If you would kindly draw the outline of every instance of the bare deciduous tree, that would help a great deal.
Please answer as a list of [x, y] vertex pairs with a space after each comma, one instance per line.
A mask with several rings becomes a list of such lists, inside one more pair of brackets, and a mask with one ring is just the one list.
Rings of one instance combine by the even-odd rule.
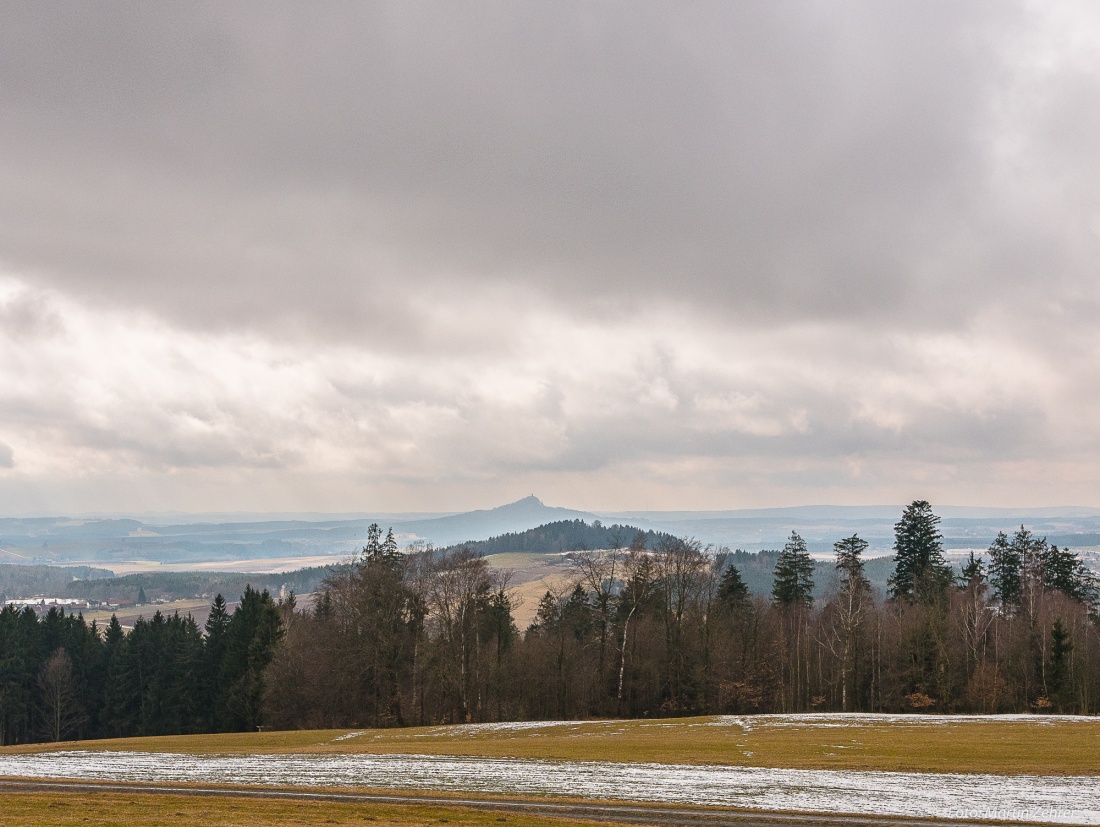
[[45, 662], [40, 673], [38, 683], [41, 693], [40, 699], [44, 728], [50, 740], [59, 742], [70, 735], [78, 728], [85, 718], [77, 697], [71, 659], [64, 648], [58, 647]]

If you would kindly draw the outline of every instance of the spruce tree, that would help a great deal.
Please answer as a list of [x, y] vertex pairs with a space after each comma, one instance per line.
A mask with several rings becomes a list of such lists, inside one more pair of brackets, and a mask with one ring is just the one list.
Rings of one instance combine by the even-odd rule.
[[29, 721], [27, 712], [31, 704], [35, 661], [33, 648], [37, 630], [37, 621], [33, 609], [29, 608], [21, 612], [12, 606], [5, 606], [0, 612], [0, 747], [26, 738]]
[[836, 557], [835, 567], [838, 579], [838, 590], [832, 601], [830, 646], [840, 662], [841, 707], [844, 712], [850, 711], [851, 701], [857, 687], [856, 670], [865, 613], [870, 593], [870, 585], [864, 573], [863, 552], [868, 548], [868, 543], [854, 534], [833, 544]]
[[589, 638], [594, 627], [594, 620], [591, 602], [588, 594], [579, 582], [561, 608], [561, 620], [572, 633], [578, 641], [584, 641]]
[[1011, 613], [1020, 607], [1027, 590], [1042, 589], [1056, 590], [1092, 609], [1097, 599], [1097, 580], [1075, 553], [1047, 542], [1046, 538], [1037, 538], [1022, 525], [1010, 539], [1001, 531], [990, 547], [990, 581], [999, 602], [1006, 613]]
[[130, 698], [126, 692], [125, 678], [126, 672], [126, 636], [116, 616], [112, 615], [104, 636], [106, 671], [106, 681], [104, 686], [103, 707], [100, 718], [104, 734], [108, 737], [122, 737], [132, 732], [129, 728], [130, 710]]
[[220, 672], [223, 688], [222, 723], [228, 731], [250, 731], [261, 723], [261, 710], [264, 685], [263, 672], [273, 658], [276, 645], [283, 635], [282, 619], [268, 591], [257, 592], [248, 585], [225, 630], [225, 651]]
[[1050, 667], [1047, 684], [1048, 697], [1060, 707], [1065, 693], [1068, 664], [1068, 657], [1073, 648], [1069, 632], [1065, 628], [1060, 618], [1054, 622], [1051, 632], [1051, 652]]
[[774, 604], [781, 606], [808, 606], [812, 604], [814, 563], [808, 552], [805, 541], [793, 531], [788, 541], [780, 553], [775, 565], [772, 595]]
[[200, 732], [205, 728], [205, 708], [200, 686], [204, 663], [203, 639], [199, 628], [192, 616], [180, 617], [178, 613], [167, 619], [165, 641], [170, 664], [165, 664], [164, 690], [166, 697], [163, 707], [164, 711], [165, 731], [170, 734], [181, 733], [186, 734]]
[[749, 601], [749, 590], [738, 569], [733, 565], [729, 565], [723, 573], [718, 585], [717, 596], [719, 603], [725, 610], [733, 612], [743, 608]]
[[836, 556], [835, 566], [843, 588], [855, 591], [861, 591], [869, 588], [869, 584], [864, 574], [864, 563], [862, 559], [862, 553], [868, 548], [868, 543], [857, 535], [834, 542], [834, 549]]
[[212, 603], [210, 613], [204, 627], [205, 636], [201, 691], [205, 704], [206, 728], [210, 731], [216, 731], [222, 718], [222, 711], [224, 704], [225, 683], [222, 679], [222, 671], [227, 645], [226, 634], [230, 618], [226, 602], [219, 592]]
[[391, 566], [396, 566], [400, 561], [401, 557], [396, 539], [391, 527], [383, 540], [381, 527], [377, 523], [373, 523], [368, 528], [368, 534], [367, 541], [362, 549], [359, 562], [360, 566], [366, 566], [372, 563], [383, 562]]
[[1083, 604], [1094, 610], [1098, 595], [1098, 584], [1096, 575], [1090, 571], [1075, 553], [1067, 549], [1052, 545], [1042, 551], [1042, 568], [1044, 583], [1047, 588], [1054, 589]]
[[961, 589], [965, 590], [972, 584], [980, 586], [986, 582], [987, 578], [986, 570], [982, 558], [976, 556], [971, 549], [967, 562], [963, 567], [960, 574], [959, 583]]
[[551, 591], [547, 590], [540, 600], [536, 611], [535, 618], [528, 628], [528, 632], [548, 631], [556, 626], [560, 615], [559, 602]]
[[903, 598], [912, 599], [924, 603], [934, 603], [943, 598], [949, 585], [953, 579], [951, 571], [945, 559], [942, 546], [942, 535], [937, 527], [941, 519], [933, 513], [928, 501], [918, 500], [907, 506], [895, 528], [895, 571], [889, 581], [889, 594], [892, 599]]
[[1015, 544], [1009, 542], [1007, 535], [1000, 531], [989, 548], [989, 579], [995, 596], [1003, 608], [1015, 607], [1019, 602], [1021, 590], [1021, 573], [1022, 557], [1020, 551]]

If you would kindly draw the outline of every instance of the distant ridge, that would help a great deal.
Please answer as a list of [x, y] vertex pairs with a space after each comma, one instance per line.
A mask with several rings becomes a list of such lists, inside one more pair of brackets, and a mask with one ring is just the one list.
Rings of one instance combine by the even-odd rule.
[[[621, 521], [681, 536], [692, 536], [704, 541], [746, 550], [780, 549], [792, 531], [797, 531], [807, 542], [814, 553], [830, 553], [836, 540], [856, 532], [871, 544], [870, 553], [889, 553], [894, 541], [894, 526], [904, 506], [848, 506], [818, 505], [808, 506], [718, 511], [655, 511], [595, 512], [603, 522]], [[943, 519], [940, 525], [947, 548], [986, 548], [1000, 531], [1011, 532], [1023, 524], [1040, 536], [1046, 535], [1067, 546], [1092, 545], [1100, 530], [1100, 509], [1073, 506], [1020, 508], [971, 507], [933, 504], [933, 511]]]
[[[727, 511], [670, 511], [592, 512], [549, 506], [533, 494], [499, 507], [461, 513], [368, 513], [355, 519], [299, 519], [302, 515], [271, 515], [285, 518], [235, 522], [218, 514], [194, 515], [171, 524], [144, 521], [138, 518], [73, 516], [0, 518], [0, 564], [55, 564], [86, 565], [109, 569], [136, 561], [167, 565], [352, 555], [361, 549], [372, 521], [394, 530], [401, 545], [419, 537], [441, 547], [519, 533], [550, 523], [581, 520], [590, 526], [598, 519], [606, 526], [617, 523], [746, 551], [781, 549], [792, 531], [798, 531], [813, 553], [831, 557], [834, 542], [855, 533], [870, 543], [868, 557], [891, 552], [900, 506], [804, 506], [792, 508]], [[1010, 509], [934, 505], [948, 550], [986, 549], [1000, 531], [1013, 532], [1021, 525], [1061, 546], [1085, 552], [1100, 566], [1100, 509], [1070, 506]]]
[[598, 518], [594, 514], [565, 508], [548, 506], [533, 494], [519, 500], [492, 509], [471, 511], [451, 516], [395, 523], [395, 529], [403, 533], [412, 534], [440, 546], [481, 540], [504, 534], [523, 532], [548, 523], [570, 520], [581, 520], [590, 522]]

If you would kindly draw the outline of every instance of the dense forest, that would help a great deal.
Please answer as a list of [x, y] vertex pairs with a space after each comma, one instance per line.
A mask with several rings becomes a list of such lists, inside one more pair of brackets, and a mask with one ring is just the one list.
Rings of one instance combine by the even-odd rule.
[[13, 598], [18, 598], [34, 595], [64, 595], [73, 582], [90, 583], [102, 578], [110, 579], [114, 574], [107, 570], [84, 566], [60, 567], [41, 565], [27, 565], [3, 563], [0, 567], [0, 603]]
[[266, 590], [276, 594], [281, 590], [292, 591], [298, 594], [314, 592], [334, 568], [317, 566], [299, 569], [291, 572], [267, 574], [227, 572], [144, 572], [103, 579], [73, 580], [67, 583], [61, 591], [62, 596], [103, 601], [113, 597], [134, 600], [142, 593], [151, 601], [159, 598], [169, 600], [221, 593], [231, 595], [241, 594], [248, 585], [257, 590]]
[[[641, 529], [632, 526], [615, 524], [606, 527], [597, 519], [590, 524], [580, 519], [555, 521], [521, 532], [507, 533], [481, 541], [473, 541], [456, 545], [443, 550], [449, 552], [465, 549], [483, 556], [501, 553], [549, 553], [595, 549], [619, 550], [632, 542]], [[647, 545], [652, 548], [661, 542], [672, 539], [670, 535], [650, 530], [642, 532]]]
[[770, 558], [770, 595], [751, 594], [742, 570], [761, 557], [638, 532], [626, 548], [574, 552], [569, 583], [542, 596], [534, 623], [521, 633], [514, 623], [508, 574], [468, 547], [400, 552], [393, 537], [372, 526], [366, 546], [353, 564], [332, 571], [309, 607], [250, 589], [232, 616], [219, 598], [204, 631], [188, 618], [153, 616], [125, 634], [116, 621], [102, 632], [56, 610], [39, 621], [30, 610], [0, 612], [0, 743], [78, 737], [303, 727], [394, 726], [446, 722], [822, 710], [1094, 713], [1100, 706], [1100, 647], [1097, 580], [1075, 554], [1025, 530], [997, 537], [984, 557], [971, 557], [960, 573], [947, 566], [937, 519], [926, 501], [908, 506], [896, 526], [894, 568], [883, 594], [872, 589], [864, 568], [865, 541], [855, 535], [836, 542], [827, 585], [798, 534]]
[[43, 597], [52, 597], [99, 601], [116, 600], [138, 602], [143, 593], [148, 601], [198, 598], [217, 594], [240, 595], [247, 586], [277, 594], [281, 591], [292, 591], [298, 594], [312, 593], [337, 566], [314, 566], [281, 573], [250, 573], [206, 571], [149, 571], [116, 576], [108, 570], [83, 566], [17, 565], [0, 563], [0, 603], [10, 600]]
[[262, 722], [263, 677], [285, 625], [279, 609], [268, 593], [248, 588], [232, 615], [219, 595], [203, 630], [189, 617], [155, 613], [151, 619], [140, 619], [127, 634], [114, 617], [104, 630], [53, 607], [40, 620], [32, 609], [0, 611], [0, 744], [81, 738], [252, 730]]

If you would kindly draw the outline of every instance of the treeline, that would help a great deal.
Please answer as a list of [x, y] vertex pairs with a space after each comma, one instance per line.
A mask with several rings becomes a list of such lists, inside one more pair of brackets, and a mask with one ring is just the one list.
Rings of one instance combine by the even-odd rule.
[[[782, 552], [776, 550], [767, 550], [756, 552], [747, 552], [739, 549], [731, 552], [725, 552], [727, 564], [735, 566], [751, 595], [770, 595], [773, 587], [776, 565]], [[885, 595], [894, 569], [893, 556], [872, 557], [865, 561], [864, 573], [873, 591], [880, 596]], [[817, 600], [823, 599], [833, 582], [835, 569], [833, 561], [814, 558], [814, 580], [813, 597]]]
[[151, 601], [159, 598], [178, 599], [217, 594], [240, 595], [247, 586], [277, 594], [283, 588], [298, 594], [312, 593], [333, 570], [332, 566], [309, 567], [289, 572], [272, 574], [223, 572], [171, 572], [155, 571], [116, 576], [109, 570], [84, 566], [59, 567], [43, 565], [6, 564], [0, 564], [0, 601], [40, 596], [76, 598], [100, 601], [111, 599], [136, 601], [142, 592]]
[[894, 568], [882, 594], [871, 587], [863, 558], [868, 543], [854, 535], [835, 543], [829, 583], [814, 596], [820, 572], [797, 533], [772, 557], [769, 595], [751, 594], [741, 569], [761, 559], [663, 535], [653, 544], [639, 531], [626, 548], [573, 553], [571, 580], [541, 597], [534, 622], [523, 633], [515, 626], [509, 576], [469, 548], [400, 552], [393, 536], [372, 525], [365, 548], [351, 564], [332, 571], [308, 607], [249, 589], [231, 618], [219, 598], [203, 631], [189, 618], [155, 616], [126, 634], [115, 621], [104, 632], [54, 611], [39, 622], [31, 611], [0, 613], [0, 741], [279, 728], [389, 726], [475, 721], [802, 711], [1097, 712], [1100, 707], [1100, 648], [1097, 580], [1076, 555], [1024, 530], [996, 538], [984, 560], [971, 555], [960, 575], [947, 564], [937, 517], [925, 501], [908, 506], [895, 527]]
[[334, 569], [330, 567], [310, 567], [284, 573], [271, 574], [223, 572], [144, 572], [103, 579], [69, 580], [60, 590], [60, 596], [98, 600], [118, 599], [137, 600], [139, 594], [144, 593], [148, 600], [189, 598], [218, 593], [232, 595], [240, 594], [249, 586], [257, 590], [266, 590], [276, 595], [283, 588], [298, 594], [312, 593]]
[[269, 594], [248, 587], [232, 615], [219, 594], [203, 630], [189, 617], [155, 615], [150, 619], [139, 619], [131, 631], [125, 632], [114, 617], [105, 630], [53, 608], [40, 620], [32, 609], [19, 611], [9, 606], [0, 611], [0, 745], [37, 741], [254, 730], [261, 720], [265, 671], [283, 631], [280, 611]]
[[[507, 533], [481, 541], [463, 543], [444, 549], [445, 553], [464, 549], [469, 550], [484, 556], [508, 552], [531, 553], [550, 553], [599, 549], [622, 549], [631, 543], [641, 529], [632, 526], [615, 524], [606, 527], [597, 519], [591, 525], [580, 519], [551, 522], [525, 531]], [[643, 532], [647, 545], [654, 547], [661, 541], [671, 539], [671, 535], [650, 530]]]
[[103, 569], [84, 566], [62, 567], [1, 563], [0, 568], [0, 603], [12, 599], [42, 595], [63, 596], [70, 583], [76, 578], [90, 583], [92, 579], [113, 578], [113, 572]]
[[882, 599], [872, 590], [864, 570], [865, 541], [855, 535], [836, 543], [832, 578], [822, 599], [814, 600], [815, 564], [797, 533], [776, 556], [770, 598], [751, 595], [736, 564], [739, 556], [666, 537], [651, 548], [641, 534], [625, 549], [574, 554], [575, 576], [568, 587], [544, 594], [534, 622], [522, 636], [513, 623], [507, 577], [466, 548], [404, 555], [375, 528], [358, 564], [326, 583], [314, 608], [288, 613], [286, 635], [267, 673], [265, 720], [276, 727], [380, 726], [474, 721], [827, 710], [974, 712], [1095, 712], [1100, 704], [1100, 645], [1096, 623], [1097, 581], [1075, 555], [1025, 531], [996, 539], [988, 565], [972, 555], [960, 578], [946, 562], [937, 518], [923, 501], [910, 504], [896, 526], [895, 569]]
[[[557, 521], [521, 532], [507, 533], [481, 541], [458, 544], [442, 549], [443, 554], [465, 549], [483, 556], [507, 553], [541, 553], [578, 552], [593, 550], [621, 550], [638, 540], [639, 533], [643, 534], [645, 546], [652, 550], [677, 539], [672, 535], [652, 530], [644, 531], [634, 526], [617, 524], [606, 526], [597, 520], [590, 524], [579, 519]], [[752, 593], [769, 594], [778, 551], [747, 552], [737, 549], [731, 553], [730, 562], [737, 566]], [[884, 593], [893, 567], [892, 558], [873, 558], [867, 562], [867, 575], [874, 588]], [[815, 596], [822, 597], [831, 571], [828, 561], [815, 561], [817, 569]]]

